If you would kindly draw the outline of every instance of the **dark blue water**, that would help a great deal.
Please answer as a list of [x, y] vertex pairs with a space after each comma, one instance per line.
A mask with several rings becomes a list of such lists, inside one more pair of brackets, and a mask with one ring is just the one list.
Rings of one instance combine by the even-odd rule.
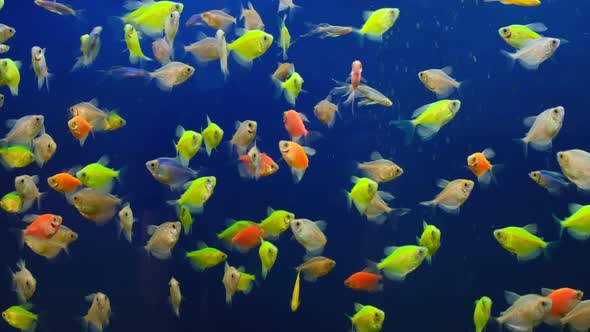
[[[469, 1], [371, 1], [329, 0], [296, 2], [304, 8], [288, 25], [293, 37], [306, 33], [305, 22], [362, 26], [362, 11], [392, 6], [401, 8], [401, 17], [381, 43], [365, 42], [362, 49], [354, 35], [333, 39], [299, 39], [289, 51], [289, 57], [305, 81], [296, 109], [312, 118], [313, 106], [328, 94], [334, 79], [345, 80], [353, 60], [362, 60], [365, 79], [395, 102], [393, 108], [372, 107], [354, 112], [341, 105], [342, 116], [330, 131], [313, 118], [308, 128], [324, 134], [313, 146], [318, 151], [301, 183], [294, 185], [285, 162], [277, 174], [256, 182], [242, 180], [226, 143], [231, 137], [235, 120], [258, 121], [258, 147], [278, 161], [278, 140], [289, 139], [282, 123], [282, 112], [292, 108], [282, 99], [274, 99], [275, 91], [269, 77], [280, 60], [276, 44], [247, 71], [230, 59], [230, 79], [224, 83], [217, 63], [198, 67], [189, 55], [179, 60], [196, 66], [196, 75], [170, 92], [160, 91], [153, 82], [111, 80], [99, 71], [114, 65], [129, 65], [119, 17], [125, 13], [120, 1], [72, 1], [73, 7], [85, 9], [83, 20], [55, 15], [34, 5], [32, 1], [7, 0], [0, 21], [17, 29], [7, 57], [24, 62], [19, 97], [8, 96], [0, 117], [1, 121], [35, 113], [45, 115], [46, 129], [58, 143], [58, 152], [42, 170], [35, 166], [0, 174], [2, 194], [12, 191], [14, 176], [39, 174], [41, 191], [50, 191], [45, 178], [71, 167], [95, 162], [103, 155], [110, 155], [112, 168], [127, 167], [127, 174], [113, 192], [131, 204], [138, 219], [132, 245], [117, 237], [115, 221], [100, 227], [82, 218], [60, 193], [49, 192], [39, 213], [62, 214], [65, 224], [79, 233], [79, 239], [70, 248], [70, 253], [50, 262], [26, 249], [20, 250], [10, 228], [25, 228], [15, 217], [3, 213], [0, 228], [0, 266], [13, 266], [22, 257], [38, 281], [34, 311], [41, 312], [40, 331], [80, 331], [79, 318], [88, 311], [83, 296], [99, 291], [109, 295], [114, 313], [107, 331], [345, 331], [351, 328], [345, 314], [353, 315], [353, 302], [375, 305], [387, 313], [382, 331], [465, 331], [472, 328], [473, 301], [485, 294], [494, 300], [493, 316], [506, 308], [504, 289], [523, 294], [540, 292], [541, 287], [570, 287], [590, 291], [590, 269], [585, 261], [590, 245], [564, 236], [554, 256], [520, 264], [493, 239], [492, 229], [536, 223], [545, 240], [556, 241], [560, 234], [550, 215], [567, 216], [567, 203], [588, 204], [589, 198], [573, 192], [558, 198], [551, 197], [528, 178], [527, 173], [538, 169], [560, 170], [554, 157], [557, 151], [575, 148], [589, 150], [587, 83], [590, 72], [587, 19], [590, 7], [586, 1], [549, 1], [534, 9]], [[248, 295], [236, 294], [232, 308], [225, 305], [221, 266], [198, 274], [183, 258], [183, 251], [194, 250], [199, 240], [221, 248], [214, 235], [225, 227], [226, 218], [263, 220], [267, 206], [293, 211], [297, 217], [328, 221], [326, 255], [338, 262], [333, 272], [315, 283], [301, 282], [301, 309], [291, 314], [289, 305], [295, 274], [293, 268], [300, 263], [305, 250], [285, 233], [277, 243], [280, 258], [268, 277]], [[216, 188], [202, 215], [196, 216], [192, 235], [182, 236], [170, 261], [149, 260], [142, 248], [147, 241], [146, 226], [176, 219], [174, 210], [164, 202], [176, 196], [152, 178], [144, 166], [146, 160], [175, 155], [172, 142], [177, 124], [197, 131], [206, 125], [207, 114], [226, 131], [224, 143], [210, 158], [200, 153], [190, 165], [218, 178]], [[365, 268], [365, 259], [380, 260], [385, 246], [413, 244], [424, 219], [442, 230], [442, 245], [431, 266], [424, 264], [401, 283], [385, 281], [385, 292], [374, 294], [352, 292], [342, 284], [349, 275]], [[404, 146], [402, 133], [387, 122], [408, 118], [417, 107], [436, 100], [417, 79], [417, 71], [450, 65], [455, 69], [454, 78], [470, 80], [461, 93], [462, 107], [456, 118], [431, 141]], [[413, 209], [411, 214], [378, 227], [348, 208], [342, 189], [351, 189], [350, 177], [355, 174], [355, 161], [366, 161], [375, 149], [405, 169], [403, 177], [380, 187], [396, 196], [393, 206]], [[472, 174], [463, 166], [468, 155], [488, 147], [496, 149], [495, 162], [505, 164], [504, 172], [497, 175], [499, 184], [485, 191], [477, 186], [457, 217], [438, 211], [433, 215], [416, 204], [437, 194], [436, 179], [472, 178]], [[497, 34], [498, 27], [540, 21], [550, 27], [546, 35], [570, 40], [536, 71], [529, 72], [517, 66], [512, 70], [498, 49], [510, 49]], [[128, 123], [122, 130], [89, 137], [83, 149], [67, 130], [68, 106], [97, 97], [102, 107], [119, 110]], [[525, 133], [521, 120], [558, 104], [566, 108], [565, 122], [550, 154], [531, 151], [527, 159], [512, 139]], [[79, 36], [102, 24], [103, 49], [91, 69], [70, 73], [79, 49]], [[50, 92], [38, 91], [30, 62], [30, 47], [45, 46], [48, 65], [54, 75]], [[238, 16], [239, 1], [186, 1], [181, 23], [194, 13], [225, 7]], [[167, 305], [168, 281], [172, 275], [179, 280], [185, 300], [178, 320]], [[269, 31], [278, 41], [276, 1], [253, 1]], [[243, 265], [253, 274], [261, 269], [256, 249], [246, 255], [231, 251], [228, 261], [233, 266]], [[8, 272], [0, 278], [0, 309], [17, 304]], [[213, 35], [211, 28], [180, 28], [176, 44], [194, 43], [198, 30]], [[146, 54], [151, 57], [149, 38], [141, 43]], [[1, 323], [2, 332], [13, 329]], [[550, 331], [546, 325], [536, 330]], [[153, 62], [146, 69], [156, 70]]]

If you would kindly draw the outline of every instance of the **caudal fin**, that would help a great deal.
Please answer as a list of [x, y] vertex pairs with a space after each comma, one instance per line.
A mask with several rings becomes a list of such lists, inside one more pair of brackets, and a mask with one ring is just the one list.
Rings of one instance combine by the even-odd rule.
[[391, 120], [390, 125], [395, 125], [405, 133], [405, 140], [407, 145], [409, 145], [412, 141], [416, 130], [416, 126], [413, 121], [409, 120], [402, 120], [400, 121], [392, 121]]

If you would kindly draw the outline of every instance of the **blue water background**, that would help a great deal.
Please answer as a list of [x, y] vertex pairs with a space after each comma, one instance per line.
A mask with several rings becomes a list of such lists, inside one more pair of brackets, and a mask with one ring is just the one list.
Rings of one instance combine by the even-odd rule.
[[[529, 171], [540, 169], [558, 170], [554, 152], [574, 148], [589, 150], [587, 79], [590, 75], [587, 19], [590, 7], [586, 1], [549, 1], [534, 9], [468, 1], [391, 1], [299, 0], [304, 9], [288, 25], [293, 36], [306, 32], [304, 22], [362, 26], [362, 11], [394, 6], [402, 9], [400, 18], [381, 44], [367, 41], [362, 48], [354, 35], [333, 39], [299, 39], [288, 53], [305, 82], [296, 109], [311, 118], [313, 106], [327, 95], [335, 79], [345, 80], [353, 60], [362, 60], [365, 80], [393, 100], [393, 108], [373, 107], [352, 112], [342, 105], [341, 116], [330, 131], [312, 118], [308, 129], [320, 131], [324, 137], [312, 145], [318, 152], [302, 182], [296, 186], [284, 161], [278, 173], [257, 182], [242, 180], [226, 143], [210, 157], [199, 153], [191, 165], [217, 177], [217, 187], [203, 214], [196, 217], [192, 235], [182, 236], [170, 261], [149, 260], [141, 248], [147, 242], [146, 226], [176, 219], [173, 209], [164, 203], [176, 195], [152, 179], [144, 165], [147, 160], [174, 155], [172, 142], [176, 125], [197, 130], [205, 126], [207, 114], [226, 131], [226, 141], [231, 137], [235, 120], [258, 120], [258, 147], [278, 161], [278, 141], [288, 137], [282, 123], [282, 112], [292, 108], [282, 99], [274, 99], [275, 89], [269, 78], [280, 60], [276, 44], [247, 71], [230, 59], [230, 79], [224, 83], [216, 62], [199, 67], [188, 54], [180, 60], [197, 66], [196, 75], [170, 92], [160, 91], [153, 82], [111, 80], [99, 72], [113, 65], [128, 65], [121, 25], [115, 17], [125, 13], [120, 1], [72, 1], [73, 7], [86, 9], [83, 21], [51, 14], [28, 1], [7, 0], [0, 21], [17, 29], [17, 35], [8, 43], [12, 48], [7, 56], [23, 62], [20, 96], [7, 98], [0, 120], [35, 114], [45, 115], [46, 128], [58, 144], [58, 154], [41, 170], [35, 165], [22, 170], [0, 173], [1, 194], [12, 191], [14, 175], [39, 174], [41, 191], [50, 191], [45, 178], [71, 167], [95, 162], [104, 154], [110, 156], [113, 168], [128, 167], [122, 184], [113, 191], [131, 204], [140, 222], [135, 225], [133, 246], [117, 237], [115, 221], [100, 227], [83, 218], [57, 192], [49, 192], [40, 211], [63, 215], [65, 224], [81, 236], [70, 248], [71, 254], [50, 262], [27, 249], [19, 250], [11, 228], [25, 228], [16, 218], [2, 213], [0, 228], [0, 265], [13, 267], [23, 257], [39, 282], [33, 301], [36, 312], [42, 312], [42, 331], [79, 331], [79, 318], [88, 310], [83, 296], [100, 290], [110, 297], [114, 315], [107, 331], [347, 331], [351, 326], [344, 314], [353, 315], [353, 302], [375, 305], [387, 312], [383, 331], [462, 331], [471, 330], [473, 302], [484, 294], [494, 299], [493, 315], [507, 308], [502, 292], [538, 293], [541, 287], [571, 287], [589, 291], [588, 245], [565, 236], [553, 257], [520, 264], [496, 243], [491, 230], [511, 225], [539, 224], [539, 234], [552, 242], [560, 235], [550, 215], [567, 216], [567, 202], [589, 203], [589, 199], [573, 192], [557, 199], [550, 196], [527, 177]], [[247, 296], [236, 294], [232, 308], [225, 305], [221, 266], [202, 273], [194, 272], [183, 258], [183, 250], [194, 250], [199, 240], [220, 248], [214, 234], [224, 229], [226, 218], [262, 220], [267, 206], [293, 211], [297, 217], [328, 221], [326, 255], [338, 263], [333, 272], [315, 283], [302, 282], [300, 310], [292, 314], [288, 307], [295, 276], [293, 268], [300, 263], [305, 250], [285, 232], [278, 244], [280, 257], [269, 276]], [[442, 246], [431, 267], [425, 263], [402, 283], [385, 281], [385, 292], [375, 294], [355, 293], [342, 285], [347, 276], [365, 267], [364, 259], [379, 260], [385, 246], [414, 244], [424, 218], [442, 230]], [[402, 133], [387, 122], [410, 116], [415, 108], [436, 100], [417, 80], [417, 71], [453, 65], [457, 80], [470, 80], [461, 92], [462, 107], [458, 116], [430, 142], [404, 146]], [[375, 149], [405, 168], [404, 176], [380, 187], [395, 194], [394, 206], [412, 208], [411, 214], [382, 226], [372, 225], [348, 208], [342, 190], [351, 188], [349, 177], [356, 174], [354, 161], [366, 161]], [[472, 178], [464, 166], [467, 155], [493, 146], [498, 156], [493, 160], [506, 166], [498, 177], [499, 185], [485, 191], [477, 186], [458, 217], [438, 211], [434, 216], [416, 203], [433, 198], [437, 192], [436, 179]], [[545, 35], [569, 39], [537, 72], [509, 67], [499, 49], [511, 50], [496, 33], [500, 26], [542, 21], [550, 28]], [[97, 97], [102, 108], [118, 109], [128, 122], [122, 130], [90, 137], [82, 149], [67, 130], [68, 106]], [[512, 139], [524, 135], [523, 118], [559, 104], [567, 108], [564, 125], [551, 153], [530, 152], [527, 160]], [[103, 24], [103, 47], [96, 63], [89, 69], [69, 73], [78, 55], [79, 36]], [[46, 47], [48, 64], [53, 76], [50, 93], [38, 91], [30, 62], [30, 48], [35, 45]], [[237, 16], [239, 1], [186, 1], [181, 23], [194, 13], [226, 7]], [[172, 275], [180, 281], [184, 297], [179, 321], [167, 305], [168, 281]], [[278, 39], [276, 1], [253, 1], [271, 33]], [[231, 251], [228, 262], [235, 266], [244, 265], [249, 273], [260, 269], [256, 250], [246, 255]], [[7, 272], [0, 279], [0, 309], [17, 303]], [[194, 43], [198, 30], [213, 35], [211, 28], [181, 28], [175, 44]], [[149, 38], [141, 43], [146, 54], [151, 57]], [[2, 332], [12, 329], [2, 322]], [[544, 325], [538, 331], [552, 330]]]

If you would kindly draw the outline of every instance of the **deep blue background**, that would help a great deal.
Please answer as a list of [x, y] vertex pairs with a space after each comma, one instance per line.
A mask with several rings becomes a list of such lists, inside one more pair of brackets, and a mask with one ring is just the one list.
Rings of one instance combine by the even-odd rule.
[[[7, 89], [1, 89], [7, 97], [0, 119], [5, 120], [31, 114], [44, 114], [47, 130], [58, 144], [58, 152], [46, 166], [0, 173], [2, 194], [13, 190], [13, 177], [23, 174], [39, 174], [41, 191], [50, 191], [45, 178], [73, 166], [97, 161], [103, 153], [109, 155], [115, 168], [126, 166], [129, 172], [114, 192], [130, 202], [140, 222], [135, 225], [133, 246], [116, 237], [115, 222], [99, 227], [80, 217], [61, 195], [52, 191], [43, 202], [43, 211], [63, 215], [65, 224], [79, 233], [79, 240], [70, 247], [71, 254], [50, 262], [26, 249], [19, 251], [10, 229], [25, 227], [15, 217], [3, 214], [0, 226], [0, 266], [13, 266], [22, 257], [38, 280], [38, 289], [32, 301], [43, 315], [40, 327], [45, 331], [79, 331], [78, 318], [88, 310], [83, 296], [100, 290], [110, 296], [114, 314], [108, 331], [206, 330], [211, 331], [345, 331], [351, 328], [344, 314], [353, 314], [353, 302], [376, 305], [387, 313], [383, 331], [471, 330], [473, 301], [485, 294], [494, 300], [493, 315], [506, 308], [502, 291], [511, 290], [521, 294], [539, 292], [541, 287], [571, 287], [589, 291], [588, 243], [578, 242], [565, 235], [554, 257], [520, 264], [496, 243], [491, 230], [511, 225], [539, 224], [540, 234], [550, 241], [558, 240], [558, 230], [550, 215], [566, 216], [568, 202], [588, 204], [589, 199], [573, 192], [555, 199], [531, 181], [526, 173], [539, 169], [559, 170], [554, 152], [574, 148], [589, 150], [587, 79], [590, 75], [587, 19], [590, 7], [586, 1], [547, 1], [535, 9], [469, 1], [412, 1], [299, 0], [304, 9], [288, 25], [293, 37], [306, 32], [304, 22], [362, 26], [362, 10], [396, 6], [402, 10], [400, 18], [381, 44], [366, 41], [362, 49], [354, 35], [333, 39], [301, 39], [294, 44], [288, 55], [306, 81], [296, 109], [312, 118], [312, 107], [327, 95], [334, 79], [345, 80], [353, 60], [361, 59], [368, 83], [391, 98], [395, 107], [360, 109], [353, 116], [346, 106], [330, 131], [313, 118], [308, 129], [322, 131], [324, 138], [312, 145], [318, 152], [302, 182], [296, 186], [284, 161], [278, 174], [257, 182], [241, 180], [226, 144], [209, 158], [201, 153], [191, 164], [218, 179], [217, 189], [188, 237], [182, 236], [170, 261], [149, 260], [141, 248], [147, 240], [145, 226], [175, 219], [174, 211], [164, 201], [175, 196], [151, 178], [144, 165], [147, 160], [172, 155], [175, 125], [197, 130], [206, 125], [206, 113], [225, 130], [227, 142], [233, 133], [234, 120], [258, 120], [258, 146], [278, 161], [277, 141], [288, 138], [282, 123], [282, 113], [291, 107], [282, 99], [274, 99], [274, 88], [269, 78], [280, 58], [276, 44], [247, 71], [230, 59], [231, 78], [224, 84], [217, 63], [199, 67], [188, 55], [180, 60], [197, 66], [195, 76], [171, 92], [162, 92], [152, 83], [111, 80], [98, 71], [114, 65], [129, 65], [120, 22], [115, 17], [125, 14], [120, 1], [72, 1], [73, 7], [86, 9], [83, 20], [55, 15], [34, 5], [32, 1], [7, 0], [0, 21], [17, 29], [6, 56], [23, 62], [20, 96], [11, 98]], [[221, 266], [202, 273], [194, 272], [183, 258], [183, 250], [194, 250], [199, 240], [220, 248], [214, 234], [224, 228], [226, 218], [262, 220], [267, 206], [293, 211], [297, 217], [328, 221], [326, 255], [338, 261], [334, 271], [314, 284], [302, 282], [300, 310], [291, 314], [289, 303], [295, 275], [292, 268], [299, 264], [305, 251], [285, 233], [279, 242], [279, 258], [268, 279], [247, 296], [237, 294], [232, 308], [225, 306]], [[342, 285], [347, 276], [364, 268], [364, 258], [379, 260], [384, 246], [414, 244], [424, 218], [442, 229], [442, 246], [431, 267], [425, 263], [403, 283], [385, 282], [385, 292], [376, 294], [355, 293]], [[461, 93], [462, 107], [458, 116], [430, 142], [403, 146], [402, 132], [387, 125], [390, 120], [409, 117], [415, 108], [436, 100], [417, 80], [418, 70], [453, 65], [455, 78], [469, 81]], [[366, 160], [375, 149], [405, 168], [404, 176], [380, 187], [396, 195], [395, 206], [413, 208], [412, 214], [379, 227], [348, 211], [342, 190], [351, 188], [350, 176], [355, 174], [354, 162]], [[506, 165], [497, 186], [485, 191], [477, 186], [458, 217], [438, 212], [433, 216], [416, 204], [436, 195], [435, 179], [474, 178], [463, 166], [468, 155], [492, 146], [498, 154], [494, 162]], [[517, 66], [512, 71], [498, 49], [510, 49], [497, 34], [498, 27], [542, 21], [548, 26], [547, 36], [569, 39], [538, 71], [528, 72]], [[121, 131], [96, 134], [82, 149], [67, 130], [68, 106], [96, 97], [104, 108], [118, 109], [128, 122]], [[550, 154], [531, 151], [527, 159], [512, 139], [525, 133], [521, 120], [558, 104], [566, 108], [564, 126]], [[103, 47], [96, 63], [89, 69], [69, 73], [78, 55], [80, 35], [87, 33], [96, 25], [103, 25]], [[51, 92], [38, 91], [30, 62], [30, 48], [35, 45], [47, 48], [46, 57], [52, 74]], [[194, 13], [226, 7], [238, 16], [239, 1], [186, 1], [181, 23]], [[173, 274], [180, 282], [185, 298], [178, 321], [167, 305], [168, 281]], [[277, 1], [252, 1], [277, 41]], [[246, 255], [230, 252], [231, 265], [245, 265], [248, 272], [259, 272], [257, 250]], [[8, 272], [0, 278], [0, 310], [16, 303]], [[177, 46], [194, 42], [198, 31], [211, 35], [215, 32], [205, 27], [187, 29], [182, 26], [176, 39]], [[151, 39], [142, 42], [146, 55], [151, 56]], [[2, 332], [12, 329], [5, 323], [0, 323]]]

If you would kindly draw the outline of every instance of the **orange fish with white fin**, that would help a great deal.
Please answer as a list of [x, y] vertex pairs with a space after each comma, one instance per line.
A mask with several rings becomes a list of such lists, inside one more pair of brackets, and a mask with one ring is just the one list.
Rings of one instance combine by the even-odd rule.
[[554, 290], [553, 289], [543, 288], [542, 291], [542, 295], [552, 300], [552, 306], [549, 313], [545, 319], [545, 323], [555, 326], [561, 326], [560, 319], [565, 316], [581, 302], [584, 294], [582, 291], [570, 288], [562, 288]]
[[[258, 177], [266, 177], [271, 175], [277, 172], [279, 168], [278, 164], [269, 156], [265, 153], [261, 153], [260, 158], [259, 172]], [[248, 177], [252, 178], [256, 177], [256, 171], [251, 164], [251, 158], [247, 155], [241, 155], [239, 159], [243, 162], [243, 167], [240, 167], [240, 175], [243, 177], [248, 178]]]
[[303, 138], [307, 143], [311, 139], [315, 138], [320, 135], [319, 133], [307, 130], [305, 126], [304, 122], [310, 122], [305, 114], [296, 112], [295, 110], [290, 110], [283, 113], [283, 120], [285, 128], [291, 137], [293, 141], [298, 142]]
[[62, 217], [58, 215], [48, 214], [41, 215], [28, 215], [24, 216], [23, 221], [30, 223], [23, 231], [23, 236], [31, 236], [40, 239], [48, 239], [54, 236], [57, 232], [62, 223]]
[[68, 193], [73, 191], [79, 187], [82, 184], [81, 181], [71, 174], [69, 174], [74, 171], [59, 173], [48, 178], [47, 181], [50, 187], [55, 190], [62, 193]]
[[85, 141], [89, 133], [94, 129], [90, 123], [80, 116], [75, 116], [68, 121], [68, 126], [73, 136], [79, 141], [81, 146], [83, 146]]
[[279, 148], [283, 158], [290, 167], [295, 183], [298, 183], [302, 178], [305, 172], [309, 165], [309, 156], [315, 155], [316, 151], [309, 147], [305, 147], [298, 144], [292, 141], [283, 141], [285, 140], [279, 142]]
[[483, 152], [479, 152], [471, 154], [467, 159], [468, 166], [474, 174], [478, 177], [478, 181], [481, 185], [486, 186], [490, 184], [493, 180], [495, 183], [494, 171], [501, 169], [502, 165], [492, 165], [489, 160], [495, 157], [495, 152], [490, 148], [486, 148]]

